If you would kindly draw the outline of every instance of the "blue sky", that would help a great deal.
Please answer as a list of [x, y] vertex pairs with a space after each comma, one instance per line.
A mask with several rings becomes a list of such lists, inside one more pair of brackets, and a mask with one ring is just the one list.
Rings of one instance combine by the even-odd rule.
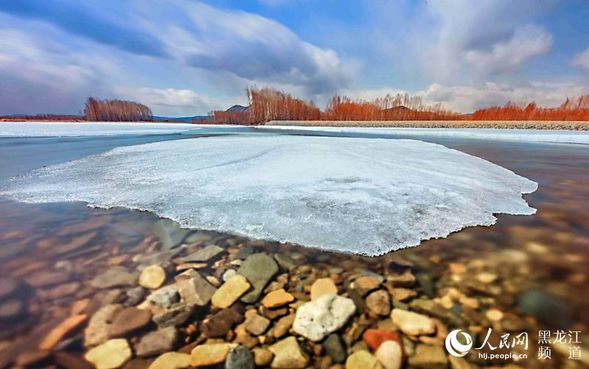
[[333, 93], [368, 99], [389, 93], [406, 92], [420, 96], [428, 103], [441, 103], [451, 109], [466, 112], [484, 106], [534, 100], [541, 104], [556, 105], [565, 98], [589, 93], [589, 0], [481, 0], [474, 2], [467, 0], [219, 0], [212, 1], [180, 0], [52, 0], [0, 0], [0, 114], [19, 113], [78, 113], [87, 96], [132, 99], [149, 105], [156, 114], [175, 116], [204, 114], [211, 110], [225, 108], [235, 103], [246, 103], [245, 88], [250, 85], [275, 87], [314, 101], [321, 107]]

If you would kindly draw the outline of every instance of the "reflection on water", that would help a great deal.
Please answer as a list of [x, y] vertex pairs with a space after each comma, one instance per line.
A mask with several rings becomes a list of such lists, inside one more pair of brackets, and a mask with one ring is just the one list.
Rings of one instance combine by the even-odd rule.
[[[468, 330], [480, 344], [489, 327], [495, 334], [529, 332], [528, 359], [517, 363], [521, 367], [539, 367], [537, 331], [562, 329], [580, 331], [584, 341], [589, 337], [589, 314], [587, 274], [589, 267], [589, 214], [586, 208], [589, 197], [589, 150], [580, 146], [435, 139], [439, 143], [484, 158], [539, 183], [539, 190], [525, 198], [539, 212], [531, 217], [500, 216], [496, 226], [466, 229], [445, 239], [427, 241], [418, 247], [375, 258], [326, 253], [299, 247], [245, 239], [240, 237], [209, 232], [181, 233], [188, 248], [175, 254], [167, 254], [167, 273], [177, 273], [188, 266], [175, 258], [205, 244], [216, 244], [228, 250], [227, 255], [213, 264], [202, 263], [189, 266], [219, 281], [245, 250], [275, 253], [292, 262], [292, 266], [281, 265], [288, 281], [274, 280], [302, 301], [313, 281], [321, 277], [330, 277], [336, 281], [342, 293], [355, 297], [348, 282], [367, 270], [383, 277], [382, 286], [392, 298], [394, 307], [414, 310], [440, 322], [435, 335], [418, 337], [402, 334], [409, 365], [426, 367], [414, 353], [422, 345], [441, 346], [448, 330], [456, 328]], [[142, 265], [141, 257], [161, 257], [160, 249], [175, 243], [173, 232], [161, 234], [159, 219], [152, 214], [121, 209], [104, 210], [87, 208], [82, 204], [21, 204], [3, 200], [0, 207], [0, 369], [16, 360], [32, 367], [50, 367], [56, 362], [65, 368], [88, 365], [80, 360], [83, 351], [83, 324], [72, 328], [46, 350], [38, 350], [39, 345], [56, 325], [72, 314], [92, 315], [103, 305], [111, 303], [129, 304], [129, 290], [118, 286], [98, 288], [89, 281], [108, 270], [119, 265], [132, 272]], [[360, 311], [340, 333], [345, 345], [351, 351], [358, 348], [364, 328], [385, 326], [386, 318], [373, 313], [359, 301]], [[174, 350], [188, 350], [205, 339], [200, 323], [217, 311], [212, 308], [201, 313], [198, 324], [180, 327], [180, 340]], [[568, 359], [570, 345], [553, 343], [551, 360], [541, 362], [543, 367], [584, 367], [586, 362]], [[496, 365], [503, 366], [511, 361], [488, 361], [469, 353], [463, 367]], [[327, 355], [313, 343], [303, 342], [303, 347], [311, 356], [312, 364], [318, 366]], [[150, 328], [144, 328], [128, 336], [133, 346]], [[223, 336], [227, 341], [242, 342], [237, 329]], [[148, 363], [151, 358], [131, 360], [137, 365]], [[271, 332], [264, 340], [269, 344], [274, 339]], [[263, 346], [259, 337], [254, 346]], [[361, 292], [355, 299], [365, 299]], [[279, 316], [269, 316], [275, 323]], [[578, 345], [586, 348], [587, 342]]]

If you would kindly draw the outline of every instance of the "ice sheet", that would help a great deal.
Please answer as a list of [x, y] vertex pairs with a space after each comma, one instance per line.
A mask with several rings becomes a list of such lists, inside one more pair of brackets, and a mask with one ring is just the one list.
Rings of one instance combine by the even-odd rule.
[[65, 137], [88, 136], [102, 136], [125, 135], [169, 134], [198, 129], [199, 127], [192, 124], [166, 123], [141, 123], [137, 122], [127, 123], [97, 122], [93, 123], [85, 122], [0, 122], [0, 137]]
[[180, 140], [117, 148], [102, 154], [40, 169], [13, 179], [0, 187], [0, 194], [28, 202], [84, 201], [94, 206], [107, 207], [121, 206], [151, 211], [178, 221], [184, 226], [230, 232], [258, 238], [290, 242], [337, 251], [369, 255], [379, 255], [394, 250], [419, 244], [421, 240], [442, 237], [468, 226], [495, 224], [494, 213], [531, 214], [535, 212], [521, 196], [536, 190], [537, 184], [506, 169], [481, 159], [440, 145], [410, 140], [281, 136], [231, 136]]
[[589, 131], [561, 130], [508, 129], [480, 128], [391, 128], [342, 127], [280, 126], [268, 125], [256, 127], [261, 130], [268, 129], [338, 132], [354, 133], [385, 134], [389, 134], [393, 136], [419, 136], [442, 137], [455, 137], [460, 138], [526, 142], [549, 143], [584, 144], [589, 144]]

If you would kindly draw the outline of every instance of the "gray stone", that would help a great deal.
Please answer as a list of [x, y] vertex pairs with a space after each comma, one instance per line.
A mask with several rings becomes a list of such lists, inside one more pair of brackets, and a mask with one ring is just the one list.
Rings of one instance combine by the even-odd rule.
[[270, 320], [265, 318], [261, 316], [256, 313], [254, 313], [246, 317], [244, 324], [246, 330], [253, 335], [257, 336], [263, 334], [268, 328], [270, 324]]
[[158, 355], [166, 352], [173, 351], [178, 340], [178, 332], [176, 328], [172, 326], [168, 327], [165, 327], [149, 333], [142, 337], [135, 349], [136, 355], [139, 357], [148, 357]]
[[[464, 326], [468, 324], [465, 319], [450, 310], [447, 310], [431, 300], [423, 299], [414, 299], [409, 303], [409, 307], [413, 310], [426, 315], [432, 316], [441, 320], [449, 325], [454, 326]], [[395, 303], [395, 307], [403, 308], [399, 303]]]
[[155, 253], [142, 256], [138, 257], [138, 264], [142, 266], [159, 265], [164, 267], [170, 264], [170, 261], [175, 257], [181, 252], [183, 251], [183, 248], [177, 248], [172, 250], [166, 250]]
[[186, 237], [190, 231], [182, 228], [175, 222], [168, 219], [162, 219], [154, 224], [153, 229], [154, 234], [157, 236], [162, 243], [162, 249], [171, 249], [179, 246]]
[[140, 286], [136, 286], [138, 287], [132, 288], [130, 289], [125, 292], [125, 296], [124, 305], [127, 306], [134, 306], [138, 305], [142, 301], [145, 296], [146, 292], [146, 290]]
[[194, 308], [191, 306], [183, 304], [178, 304], [159, 314], [153, 315], [153, 321], [161, 328], [172, 326], [178, 326], [183, 324], [190, 318], [194, 311]]
[[252, 290], [243, 296], [241, 300], [246, 303], [252, 303], [258, 300], [259, 297], [265, 287], [272, 278], [278, 271], [278, 266], [272, 257], [264, 253], [258, 253], [247, 257], [240, 267], [237, 272], [247, 278], [253, 288]]
[[280, 267], [284, 270], [289, 271], [295, 267], [297, 266], [296, 262], [291, 258], [287, 255], [278, 253], [274, 255], [275, 260], [277, 261]]
[[324, 346], [327, 354], [332, 358], [333, 362], [338, 363], [343, 363], [346, 359], [347, 356], [346, 351], [339, 336], [336, 334], [330, 334], [324, 342]]
[[191, 269], [175, 277], [179, 292], [183, 302], [186, 304], [204, 306], [208, 304], [216, 290], [216, 288], [212, 285], [196, 271]]
[[238, 259], [244, 260], [245, 259], [254, 253], [254, 249], [253, 248], [248, 246], [245, 246], [240, 248], [235, 257]]
[[92, 287], [103, 289], [108, 289], [121, 286], [135, 286], [138, 278], [138, 274], [128, 272], [125, 268], [121, 267], [114, 267], [99, 275], [94, 278], [90, 283]]
[[204, 242], [210, 242], [214, 237], [213, 235], [207, 232], [203, 231], [199, 231], [191, 233], [187, 236], [185, 242], [190, 244]]
[[161, 288], [151, 293], [147, 298], [147, 300], [155, 304], [165, 308], [170, 306], [180, 301], [180, 297], [178, 289], [178, 286], [174, 285], [169, 285]]
[[84, 332], [84, 343], [86, 347], [90, 347], [102, 344], [109, 339], [110, 323], [114, 315], [122, 309], [122, 305], [106, 305], [101, 308], [90, 318], [87, 326]]
[[236, 271], [233, 269], [229, 269], [225, 271], [222, 276], [222, 280], [225, 282], [227, 282], [227, 280], [236, 274]]
[[216, 245], [209, 245], [183, 258], [183, 261], [188, 262], [203, 262], [208, 261], [217, 257], [226, 251], [224, 249]]
[[225, 369], [254, 369], [255, 367], [254, 358], [250, 350], [246, 346], [240, 345], [231, 350], [228, 355], [225, 361]]
[[534, 316], [544, 323], [556, 328], [565, 328], [569, 326], [573, 319], [573, 310], [571, 302], [545, 291], [538, 289], [533, 289], [525, 292], [518, 296], [517, 301], [518, 308], [527, 314]]

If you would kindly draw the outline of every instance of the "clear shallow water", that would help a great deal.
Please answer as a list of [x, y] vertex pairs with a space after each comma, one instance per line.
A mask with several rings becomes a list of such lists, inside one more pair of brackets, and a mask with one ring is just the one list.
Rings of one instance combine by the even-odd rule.
[[[467, 228], [444, 239], [427, 241], [420, 246], [394, 253], [395, 257], [417, 261], [421, 290], [439, 296], [448, 284], [466, 292], [478, 288], [473, 272], [491, 272], [499, 276], [483, 293], [508, 315], [501, 329], [529, 331], [532, 341], [538, 328], [564, 327], [583, 331], [585, 340], [589, 329], [589, 306], [586, 298], [589, 294], [587, 275], [589, 268], [589, 216], [587, 210], [589, 195], [589, 149], [579, 145], [538, 144], [452, 138], [428, 137], [423, 141], [431, 141], [475, 155], [502, 166], [539, 183], [539, 190], [524, 197], [539, 213], [530, 217], [500, 215], [496, 226]], [[71, 264], [79, 271], [63, 282], [62, 287], [104, 271], [105, 264], [99, 261], [115, 259], [117, 254], [133, 250], [141, 240], [152, 232], [152, 227], [159, 219], [152, 214], [121, 209], [104, 210], [88, 208], [81, 203], [27, 204], [0, 200], [0, 275], [29, 279], [48, 269], [57, 270]], [[0, 341], [43, 334], [43, 324], [83, 295], [84, 288], [75, 295], [56, 296], [55, 287], [40, 286], [39, 290], [45, 296], [42, 304], [29, 306], [27, 315], [18, 321], [0, 322], [1, 329]], [[60, 156], [61, 150], [55, 150], [51, 163], [70, 160], [87, 154], [81, 149], [83, 138], [75, 139], [57, 139], [49, 144], [38, 144], [39, 151], [30, 150], [25, 141], [13, 146], [13, 150], [29, 157], [23, 166], [15, 164], [10, 173], [17, 173], [30, 169], [34, 162], [45, 157], [41, 152], [51, 152], [53, 147], [65, 150], [70, 154]], [[381, 274], [390, 256], [364, 258], [282, 246], [275, 243], [257, 244], [279, 253], [294, 251], [307, 254], [309, 263], [340, 265], [352, 261]], [[67, 245], [73, 237], [69, 232], [79, 226], [76, 236], [97, 233], [82, 249], [70, 254], [53, 253], [39, 245]], [[520, 302], [530, 300], [530, 294], [538, 295], [542, 296], [535, 311]], [[554, 359], [541, 367], [562, 367], [570, 361]], [[98, 140], [92, 154], [111, 147], [104, 141]], [[468, 269], [467, 275], [454, 273], [457, 265]], [[536, 363], [519, 363], [523, 367], [540, 367]], [[240, 132], [251, 133], [251, 128], [237, 128]], [[5, 149], [0, 140], [0, 151]]]

